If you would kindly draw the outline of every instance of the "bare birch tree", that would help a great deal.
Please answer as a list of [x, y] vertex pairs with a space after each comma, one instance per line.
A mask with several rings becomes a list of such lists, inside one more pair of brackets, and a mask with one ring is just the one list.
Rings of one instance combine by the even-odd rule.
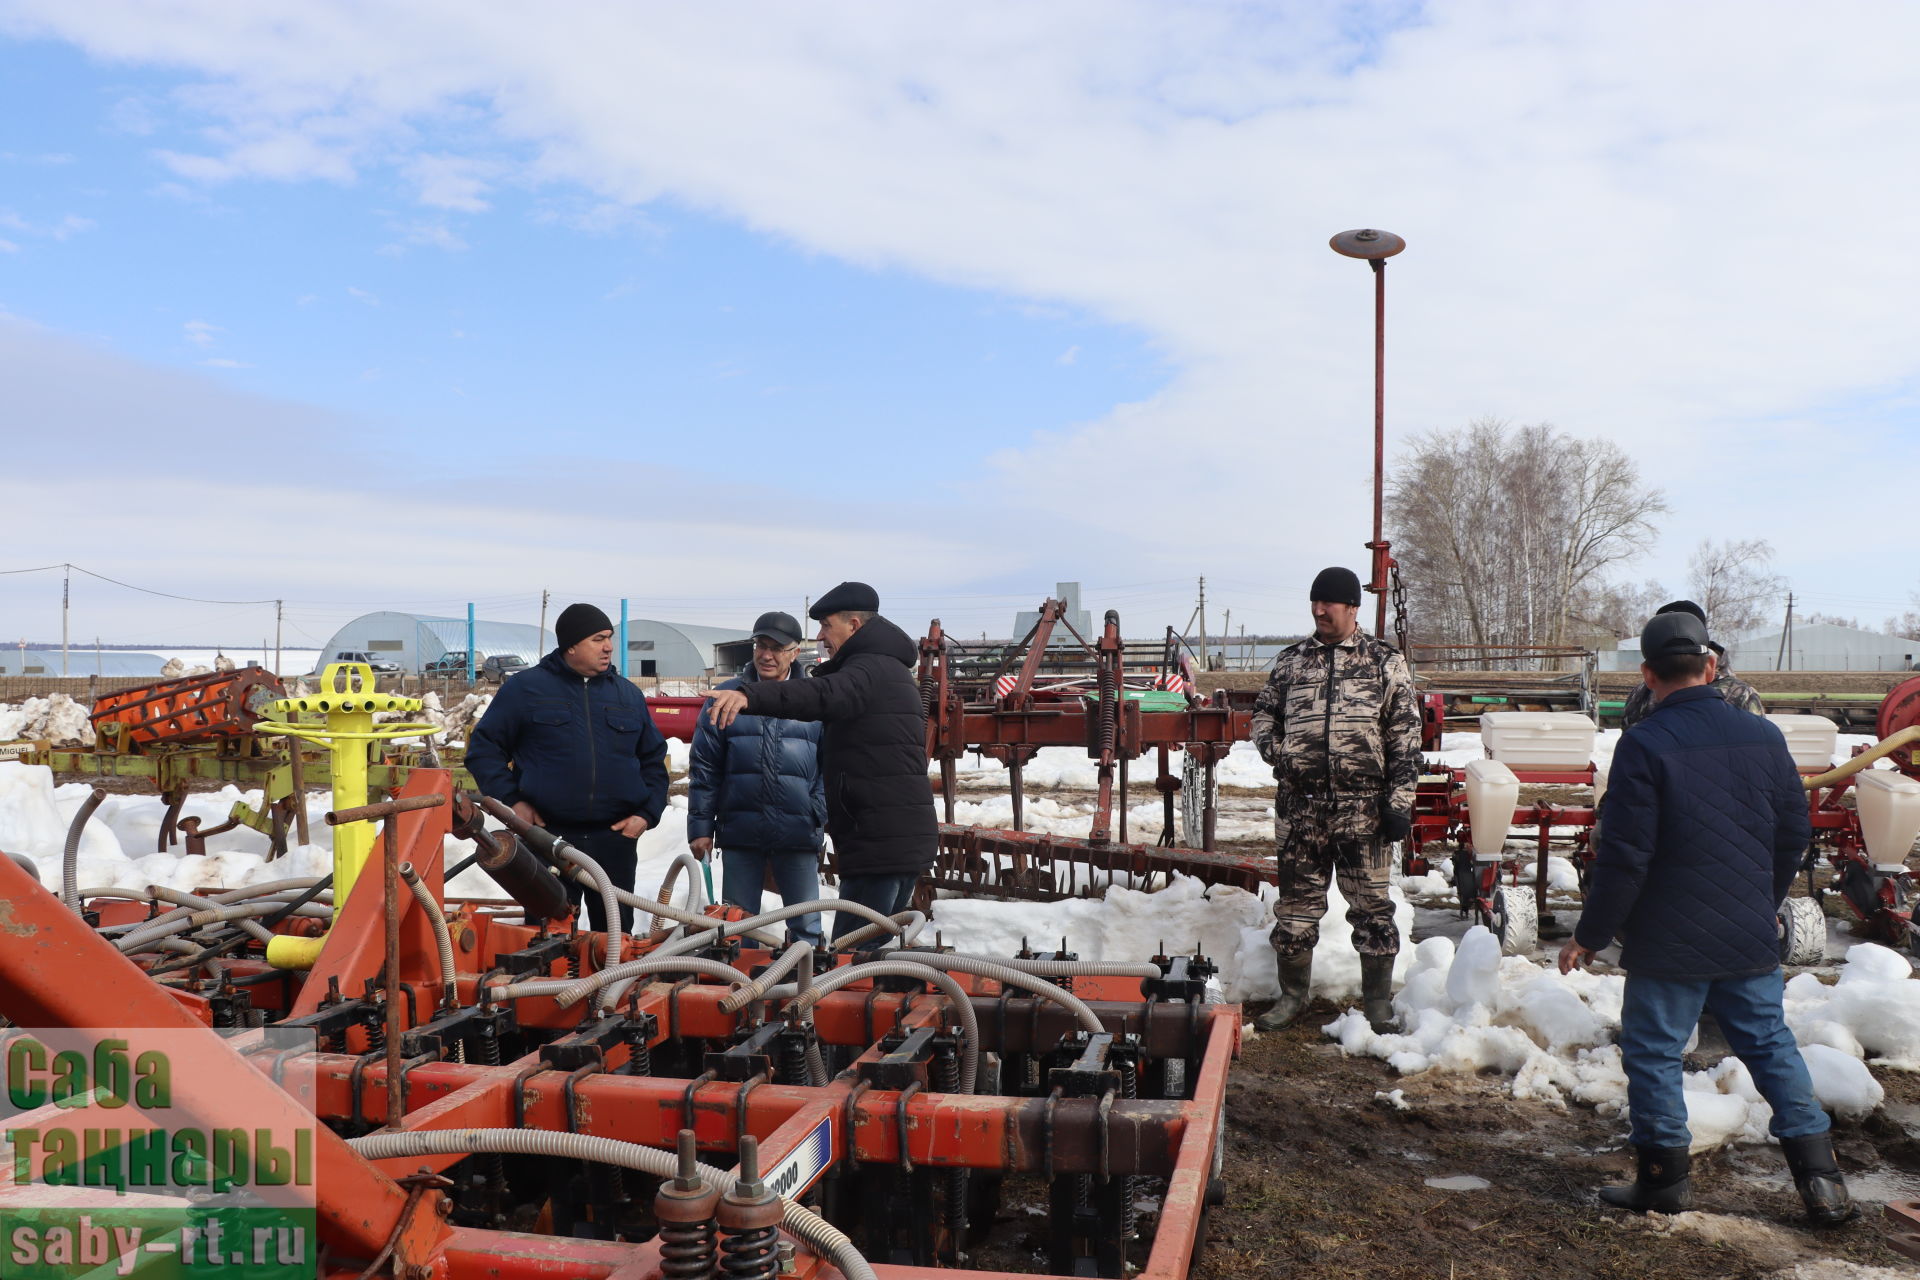
[[1765, 539], [1728, 540], [1723, 543], [1704, 538], [1689, 559], [1689, 586], [1693, 599], [1702, 607], [1716, 635], [1734, 636], [1755, 630], [1773, 618], [1776, 604], [1785, 592], [1785, 580], [1769, 570], [1775, 552]]
[[1608, 574], [1644, 554], [1658, 535], [1653, 519], [1667, 509], [1662, 493], [1644, 487], [1634, 462], [1612, 442], [1574, 438], [1548, 424], [1514, 427], [1495, 419], [1479, 419], [1460, 429], [1419, 436], [1394, 466], [1385, 514], [1408, 587], [1414, 631], [1428, 643], [1555, 644], [1568, 642], [1571, 623], [1608, 590]]

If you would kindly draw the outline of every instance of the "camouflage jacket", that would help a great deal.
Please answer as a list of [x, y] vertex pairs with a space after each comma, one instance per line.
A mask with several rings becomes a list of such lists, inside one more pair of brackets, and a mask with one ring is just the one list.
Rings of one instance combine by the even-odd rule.
[[[1759, 715], [1766, 715], [1766, 710], [1760, 695], [1749, 685], [1738, 678], [1723, 659], [1712, 687], [1719, 689], [1727, 705]], [[1642, 684], [1631, 691], [1626, 698], [1622, 712], [1622, 728], [1631, 728], [1650, 713], [1655, 704], [1651, 689]]]
[[1280, 652], [1255, 703], [1251, 738], [1262, 759], [1275, 766], [1277, 809], [1325, 808], [1345, 835], [1370, 836], [1376, 833], [1383, 801], [1397, 812], [1411, 812], [1420, 768], [1420, 715], [1410, 673], [1403, 657], [1389, 644], [1357, 631], [1347, 642], [1329, 647], [1310, 637]]

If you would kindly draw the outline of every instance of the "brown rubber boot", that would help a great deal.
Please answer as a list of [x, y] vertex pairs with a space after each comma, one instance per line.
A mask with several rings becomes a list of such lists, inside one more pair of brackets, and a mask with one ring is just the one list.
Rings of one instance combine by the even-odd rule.
[[1400, 1026], [1392, 1006], [1392, 977], [1395, 957], [1361, 955], [1363, 1013], [1375, 1034], [1390, 1034], [1399, 1032]]

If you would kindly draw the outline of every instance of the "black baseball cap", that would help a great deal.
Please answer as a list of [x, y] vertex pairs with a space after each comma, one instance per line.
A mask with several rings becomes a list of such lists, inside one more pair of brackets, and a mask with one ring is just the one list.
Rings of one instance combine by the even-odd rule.
[[1689, 612], [1678, 611], [1656, 615], [1648, 621], [1641, 635], [1641, 652], [1643, 660], [1669, 656], [1710, 654], [1708, 635], [1704, 623]]
[[769, 611], [759, 616], [753, 624], [752, 637], [776, 640], [786, 646], [801, 644], [803, 637], [799, 624], [791, 615], [778, 611]]

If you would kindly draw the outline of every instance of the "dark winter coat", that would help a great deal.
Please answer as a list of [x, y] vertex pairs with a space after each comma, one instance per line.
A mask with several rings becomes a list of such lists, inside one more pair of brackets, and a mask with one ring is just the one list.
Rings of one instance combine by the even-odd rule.
[[838, 870], [844, 875], [917, 875], [933, 862], [938, 829], [927, 771], [926, 721], [914, 672], [918, 649], [912, 639], [884, 617], [876, 617], [857, 630], [830, 660], [818, 666], [810, 679], [744, 685], [748, 713], [824, 723], [821, 747], [827, 806], [827, 830], [833, 841]]
[[614, 670], [583, 678], [569, 667], [558, 649], [504, 683], [472, 733], [464, 763], [483, 793], [506, 803], [529, 802], [549, 824], [605, 826], [637, 814], [656, 826], [668, 800], [667, 743], [654, 724], [642, 693]]
[[1808, 801], [1781, 732], [1774, 723], [1730, 706], [1713, 686], [1693, 686], [1672, 693], [1618, 743], [1611, 766], [1585, 905], [1575, 936], [1581, 945], [1597, 950], [1620, 936], [1623, 968], [1645, 977], [1702, 980], [1767, 974], [1780, 964], [1776, 917], [1811, 839]]
[[[818, 758], [822, 724], [742, 714], [726, 730], [717, 730], [704, 712], [696, 725], [689, 768], [688, 839], [713, 838], [720, 849], [762, 852], [820, 851], [827, 817], [825, 791]], [[762, 682], [758, 672], [750, 666], [741, 676], [719, 685], [720, 689], [738, 689]], [[796, 682], [804, 678], [796, 666], [786, 679]]]

